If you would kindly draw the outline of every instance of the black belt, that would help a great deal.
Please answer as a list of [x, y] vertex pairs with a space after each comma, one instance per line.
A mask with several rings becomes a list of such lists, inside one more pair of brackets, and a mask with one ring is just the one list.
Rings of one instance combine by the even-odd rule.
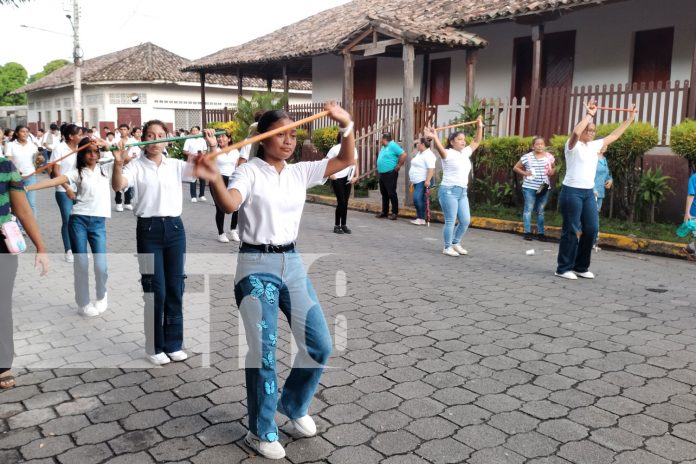
[[260, 251], [266, 253], [284, 253], [295, 249], [295, 242], [287, 244], [281, 245], [261, 245], [251, 244], [243, 242], [240, 249], [252, 249]]

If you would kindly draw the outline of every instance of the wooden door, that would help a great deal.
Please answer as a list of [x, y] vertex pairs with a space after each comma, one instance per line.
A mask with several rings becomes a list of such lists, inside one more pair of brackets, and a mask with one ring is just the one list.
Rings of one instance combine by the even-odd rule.
[[376, 94], [377, 58], [360, 60], [355, 61], [353, 82], [354, 96], [354, 118], [356, 129], [361, 129], [375, 123], [377, 117]]
[[124, 124], [122, 123], [128, 124], [130, 128], [141, 126], [141, 108], [117, 108], [117, 125]]
[[575, 31], [565, 31], [545, 35], [542, 44], [542, 54], [541, 87], [571, 87], [573, 78], [575, 47]]
[[635, 32], [635, 35], [632, 74], [632, 83], [664, 82], [670, 80], [671, 74], [674, 34], [674, 27], [642, 31]]

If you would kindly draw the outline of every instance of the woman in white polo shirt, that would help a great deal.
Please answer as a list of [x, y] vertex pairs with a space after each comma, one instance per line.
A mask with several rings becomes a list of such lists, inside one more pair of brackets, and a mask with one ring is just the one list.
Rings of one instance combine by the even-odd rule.
[[624, 122], [604, 139], [595, 140], [595, 125], [593, 121], [597, 108], [595, 101], [585, 105], [587, 113], [574, 129], [565, 147], [566, 172], [559, 198], [559, 204], [563, 222], [555, 275], [575, 281], [578, 277], [593, 279], [595, 274], [589, 271], [592, 247], [598, 231], [598, 213], [594, 192], [594, 182], [599, 152], [605, 147], [616, 141], [630, 125], [635, 117], [635, 107]]
[[[74, 282], [75, 300], [78, 307], [78, 314], [89, 317], [97, 316], [107, 310], [107, 293], [106, 218], [111, 218], [111, 208], [110, 189], [113, 164], [102, 165], [98, 163], [100, 156], [99, 148], [88, 138], [83, 138], [79, 142], [74, 168], [57, 177], [29, 186], [26, 190], [37, 190], [65, 184], [73, 184], [77, 186], [77, 197], [69, 218], [68, 226], [74, 261]], [[90, 303], [89, 291], [88, 254], [88, 245], [93, 252], [97, 302]]]
[[[134, 191], [135, 206], [134, 213], [137, 217], [136, 238], [144, 300], [146, 352], [149, 361], [157, 365], [186, 360], [187, 354], [182, 350], [183, 340], [183, 314], [182, 307], [185, 277], [184, 268], [184, 258], [186, 250], [186, 239], [183, 222], [180, 217], [182, 210], [182, 176], [186, 165], [184, 161], [163, 156], [167, 142], [143, 146], [143, 155], [127, 163], [125, 167], [122, 152], [115, 151], [112, 184], [113, 191], [120, 191], [132, 187]], [[165, 124], [158, 120], [150, 120], [143, 126], [143, 141], [165, 139], [167, 132]], [[214, 149], [215, 141], [212, 137], [212, 142], [208, 142], [210, 151]]]
[[[249, 350], [245, 366], [249, 427], [246, 443], [266, 458], [279, 459], [285, 456], [285, 450], [278, 440], [278, 431], [274, 418], [276, 411], [286, 415], [297, 433], [302, 436], [316, 435], [316, 425], [308, 414], [309, 406], [331, 351], [331, 337], [318, 299], [295, 245], [307, 188], [323, 183], [326, 178], [352, 165], [355, 151], [350, 115], [334, 103], [327, 103], [325, 107], [340, 126], [344, 137], [338, 157], [312, 162], [286, 163], [296, 148], [296, 133], [294, 129], [277, 134], [261, 142], [256, 157], [234, 171], [228, 187], [224, 184], [215, 163], [207, 160], [198, 165], [197, 175], [210, 181], [221, 205], [229, 212], [239, 209], [241, 245], [235, 279], [235, 297], [244, 324]], [[279, 399], [278, 394], [275, 358], [279, 308], [291, 323], [291, 329], [299, 350]], [[268, 111], [258, 121], [258, 132], [263, 133], [291, 123], [290, 117], [284, 111]]]
[[[426, 127], [424, 131], [425, 136], [432, 139], [435, 144], [436, 151], [442, 159], [443, 175], [438, 193], [438, 197], [445, 220], [443, 231], [444, 247], [442, 253], [449, 256], [467, 255], [467, 250], [462, 247], [460, 243], [470, 223], [470, 211], [467, 193], [468, 182], [471, 169], [471, 163], [470, 158], [479, 145], [482, 139], [483, 124], [482, 117], [479, 115], [476, 134], [473, 141], [467, 147], [465, 134], [459, 131], [452, 133], [448, 138], [447, 148], [443, 147], [433, 127]], [[454, 229], [455, 219], [460, 221], [455, 231]]]
[[[30, 175], [36, 171], [36, 165], [44, 164], [44, 157], [39, 152], [39, 147], [31, 140], [29, 129], [23, 125], [18, 125], [12, 136], [12, 140], [8, 145], [4, 156], [12, 161], [22, 176], [25, 187], [36, 183], [37, 179], [36, 175]], [[26, 194], [35, 218], [37, 214], [36, 205], [36, 198], [35, 193], [29, 192]]]
[[[58, 205], [61, 217], [61, 235], [64, 247], [65, 259], [68, 262], [73, 262], [74, 257], [70, 240], [69, 227], [68, 225], [71, 212], [75, 202], [76, 196], [69, 183], [55, 186], [55, 198]], [[82, 136], [80, 127], [74, 124], [63, 124], [61, 127], [61, 132], [63, 139], [58, 145], [54, 151], [53, 156], [55, 160], [62, 158], [69, 153], [75, 151]], [[76, 155], [71, 155], [54, 164], [52, 175], [54, 178], [69, 172], [74, 168], [76, 160]]]
[[416, 211], [416, 218], [410, 222], [415, 225], [426, 225], [426, 201], [425, 197], [429, 190], [434, 184], [433, 180], [436, 163], [436, 157], [430, 149], [431, 141], [424, 137], [421, 137], [416, 144], [417, 152], [411, 161], [410, 168], [408, 173], [410, 182], [413, 186], [413, 200]]
[[[357, 163], [341, 171], [336, 173], [330, 177], [332, 188], [335, 194], [337, 202], [335, 213], [335, 218], [334, 233], [339, 234], [352, 234], [351, 230], [347, 225], [347, 220], [348, 204], [351, 192], [352, 186], [358, 180], [359, 176], [358, 166]], [[336, 144], [329, 151], [326, 156], [327, 159], [332, 159], [340, 153], [343, 136], [340, 132], [337, 135]], [[357, 160], [359, 155], [355, 149], [354, 159]]]
[[[242, 155], [239, 150], [235, 149], [227, 153], [217, 156], [216, 160], [225, 185], [227, 185], [231, 176], [237, 167], [249, 160], [243, 156], [248, 156], [248, 154]], [[215, 203], [216, 209], [215, 220], [218, 233], [218, 241], [224, 243], [228, 243], [229, 239], [224, 232], [225, 211], [218, 205], [213, 188], [210, 185], [211, 194]], [[237, 230], [238, 220], [238, 211], [233, 211], [230, 226], [230, 237], [234, 242], [239, 242], [240, 240]], [[227, 147], [231, 140], [230, 133], [227, 131], [217, 137], [217, 144], [220, 150]]]

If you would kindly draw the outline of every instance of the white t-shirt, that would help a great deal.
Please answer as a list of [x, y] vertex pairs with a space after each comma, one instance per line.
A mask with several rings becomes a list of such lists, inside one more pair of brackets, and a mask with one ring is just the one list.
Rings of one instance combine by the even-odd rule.
[[189, 153], [196, 155], [200, 150], [203, 154], [207, 153], [207, 143], [204, 137], [199, 138], [187, 139], [184, 144], [183, 151]]
[[[352, 165], [334, 174], [335, 179], [339, 179], [348, 177], [349, 181], [353, 177], [356, 167], [355, 165]], [[326, 159], [331, 159], [336, 157], [339, 155], [341, 144], [337, 144], [330, 149], [326, 156]], [[357, 160], [358, 158], [358, 153], [356, 148], [355, 150], [354, 159]]]
[[240, 237], [243, 242], [258, 245], [284, 245], [295, 241], [298, 234], [302, 212], [305, 202], [307, 189], [325, 182], [325, 173], [328, 160], [290, 164], [286, 164], [280, 173], [272, 166], [256, 156], [235, 170], [230, 180], [228, 189], [237, 189], [242, 197], [242, 204], [239, 210]]
[[23, 146], [16, 140], [9, 143], [7, 147], [6, 157], [11, 159], [20, 173], [23, 176], [33, 173], [36, 169], [34, 165], [34, 159], [39, 149], [38, 146], [31, 141], [27, 141]]
[[595, 185], [594, 181], [598, 162], [598, 154], [603, 145], [603, 138], [585, 143], [577, 141], [572, 151], [568, 147], [568, 140], [565, 146], [566, 174], [563, 183], [565, 186], [582, 189], [593, 189]]
[[182, 212], [182, 189], [181, 184], [186, 162], [179, 160], [162, 156], [159, 167], [145, 156], [141, 156], [127, 164], [123, 169], [123, 175], [127, 181], [126, 188], [133, 187], [133, 194], [135, 206], [134, 213], [137, 217], [179, 217]]
[[75, 205], [73, 207], [71, 214], [111, 218], [111, 179], [113, 167], [113, 163], [105, 165], [101, 166], [98, 163], [93, 170], [86, 167], [82, 169], [82, 179], [80, 179], [77, 169], [73, 169], [63, 175], [69, 178], [71, 183], [77, 186], [77, 196]]
[[446, 158], [442, 158], [443, 176], [441, 186], [448, 186], [446, 187], [456, 186], [465, 188], [468, 186], [469, 176], [472, 167], [470, 159], [473, 152], [468, 145], [460, 152], [450, 148], [446, 150], [447, 154]]
[[[56, 164], [60, 167], [61, 173], [66, 175], [75, 167], [77, 154], [76, 153], [69, 156]], [[64, 156], [71, 152], [72, 150], [65, 142], [61, 142], [53, 153], [51, 157], [55, 160], [59, 159]], [[61, 186], [55, 187], [56, 192], [65, 192], [65, 189]]]
[[409, 172], [409, 178], [412, 184], [423, 182], [427, 179], [427, 169], [434, 169], [436, 165], [436, 155], [428, 148], [422, 152], [416, 153], [411, 161]]
[[235, 149], [227, 153], [219, 155], [215, 158], [221, 175], [226, 176], [231, 176], [235, 170], [237, 163], [240, 158], [247, 159], [241, 154], [239, 150]]
[[[128, 149], [128, 153], [129, 157], [133, 158], [138, 157], [142, 154], [142, 148], [139, 146], [135, 146], [133, 147], [129, 147]], [[129, 137], [126, 143], [127, 144], [136, 143], [140, 142], [138, 140], [133, 137]]]
[[47, 144], [49, 149], [53, 151], [55, 151], [61, 142], [61, 136], [60, 131], [56, 130], [54, 133], [54, 131], [50, 131], [47, 135]]

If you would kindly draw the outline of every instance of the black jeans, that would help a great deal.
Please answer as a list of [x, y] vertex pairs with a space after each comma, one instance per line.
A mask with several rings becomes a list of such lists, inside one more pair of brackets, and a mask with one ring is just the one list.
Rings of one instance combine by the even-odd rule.
[[389, 208], [389, 204], [391, 201], [392, 211], [393, 214], [398, 214], [398, 200], [397, 189], [398, 173], [395, 169], [388, 172], [379, 174], [379, 185], [382, 198], [382, 214], [388, 214]]
[[[210, 185], [210, 192], [216, 207], [216, 213], [215, 218], [218, 234], [221, 235], [224, 233], [224, 223], [225, 213], [218, 205], [213, 188]], [[235, 211], [232, 215], [230, 230], [236, 230], [238, 223], [238, 211]], [[222, 175], [223, 181], [225, 186], [227, 186], [229, 182], [229, 176]]]
[[352, 183], [348, 182], [348, 177], [345, 177], [330, 181], [337, 200], [337, 204], [335, 214], [335, 225], [338, 226], [346, 225], [348, 207], [348, 203], [352, 187]]
[[125, 196], [125, 202], [126, 206], [131, 204], [133, 191], [132, 187], [127, 189], [126, 189], [124, 194], [122, 195], [121, 191], [116, 192], [115, 197], [115, 202], [116, 204], [120, 204], [124, 203], [123, 198], [124, 195]]
[[190, 183], [190, 192], [191, 198], [196, 198], [196, 184], [198, 181], [199, 185], [199, 197], [204, 197], [205, 193], [205, 186], [206, 184], [204, 179], [196, 179]]
[[18, 267], [18, 257], [14, 255], [9, 254], [4, 242], [4, 237], [0, 236], [0, 344], [0, 374], [1, 374], [11, 369], [14, 355], [13, 330], [12, 304], [14, 284]]

